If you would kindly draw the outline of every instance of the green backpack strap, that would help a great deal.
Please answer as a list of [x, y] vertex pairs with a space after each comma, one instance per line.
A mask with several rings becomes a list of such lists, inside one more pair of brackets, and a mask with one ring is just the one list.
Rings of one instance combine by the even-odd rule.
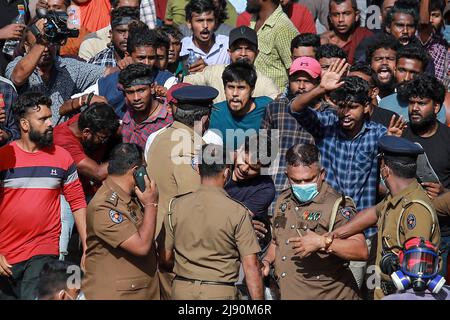
[[352, 198], [347, 196], [344, 196], [337, 198], [333, 206], [329, 224], [328, 232], [331, 232], [333, 229], [336, 218], [337, 213], [342, 202], [344, 207], [345, 207], [346, 200], [347, 201], [351, 202], [352, 205], [356, 207], [354, 202]]
[[431, 235], [433, 235], [435, 230], [436, 224], [436, 219], [434, 214], [435, 210], [427, 203], [425, 201], [416, 199], [417, 200], [411, 200], [404, 205], [398, 219], [397, 224], [397, 242], [398, 246], [402, 247], [403, 244], [400, 243], [400, 225], [403, 215], [405, 211], [411, 204], [416, 203], [421, 205], [425, 207], [430, 214], [432, 219], [432, 222]]

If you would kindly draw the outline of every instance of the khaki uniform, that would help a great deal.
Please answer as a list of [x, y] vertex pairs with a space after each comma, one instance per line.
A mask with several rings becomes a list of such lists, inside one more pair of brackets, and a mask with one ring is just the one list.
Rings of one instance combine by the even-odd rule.
[[108, 177], [89, 204], [87, 214], [87, 238], [86, 271], [82, 285], [82, 290], [88, 300], [97, 299], [118, 300], [131, 299], [135, 300], [142, 299], [160, 299], [159, 283], [156, 272], [157, 271], [156, 250], [154, 244], [146, 256], [136, 256], [119, 247], [121, 243], [128, 239], [137, 232], [143, 220], [143, 213], [137, 203]]
[[[178, 195], [194, 191], [200, 186], [200, 177], [195, 168], [196, 155], [201, 147], [202, 138], [195, 134], [193, 129], [179, 122], [175, 121], [173, 124], [156, 136], [149, 148], [147, 155], [147, 171], [150, 178], [155, 181], [159, 192], [159, 200], [155, 236], [159, 241], [164, 238], [164, 234], [160, 233], [164, 218], [167, 214], [170, 199]], [[164, 272], [159, 273], [161, 284], [162, 294], [164, 299], [170, 299], [171, 283], [173, 276]], [[198, 140], [198, 146], [194, 145]]]
[[[376, 259], [376, 266], [379, 266], [382, 255], [383, 243], [385, 248], [395, 246], [403, 246], [404, 241], [412, 237], [422, 237], [432, 242], [438, 246], [440, 242], [440, 230], [436, 214], [428, 197], [424, 189], [415, 181], [400, 193], [394, 197], [389, 195], [381, 202], [377, 205], [376, 209], [378, 217], [378, 229]], [[381, 299], [384, 295], [380, 287], [376, 287], [374, 295], [375, 299]], [[391, 282], [390, 275], [381, 274], [382, 287], [387, 282]], [[423, 202], [428, 205], [432, 212], [425, 206], [419, 203], [413, 202], [418, 200]]]
[[[292, 237], [298, 237], [297, 228], [303, 236], [307, 229], [321, 235], [328, 232], [333, 208], [338, 199], [342, 200], [342, 196], [324, 182], [319, 193], [310, 203], [302, 204], [295, 197], [290, 188], [282, 192], [276, 203], [273, 221], [274, 238], [276, 246], [276, 257], [274, 262], [275, 274], [279, 285], [282, 300], [304, 299], [313, 300], [338, 299], [359, 299], [359, 294], [357, 284], [348, 266], [350, 263], [332, 254], [317, 252], [303, 259], [295, 255], [291, 244], [287, 240]], [[345, 224], [357, 211], [351, 202], [345, 199], [345, 206], [343, 200], [339, 205], [336, 216], [333, 229]]]
[[196, 192], [181, 196], [174, 199], [171, 204], [171, 213], [165, 217], [164, 225], [166, 233], [165, 242], [165, 250], [174, 250], [175, 261], [174, 272], [177, 276], [173, 282], [172, 299], [237, 299], [237, 290], [234, 284], [238, 279], [241, 257], [258, 253], [260, 249], [250, 218], [249, 211], [239, 203], [230, 198], [222, 188], [207, 186], [201, 186]]

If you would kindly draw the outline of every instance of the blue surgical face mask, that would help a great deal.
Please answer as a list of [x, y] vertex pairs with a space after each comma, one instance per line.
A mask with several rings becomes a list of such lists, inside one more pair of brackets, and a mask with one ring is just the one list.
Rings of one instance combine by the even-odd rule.
[[442, 27], [442, 31], [444, 39], [449, 43], [450, 43], [450, 24], [446, 24], [446, 26], [445, 24], [443, 29]]
[[306, 184], [292, 184], [292, 190], [296, 198], [301, 202], [308, 202], [310, 201], [319, 194], [318, 189], [317, 183], [310, 183]]

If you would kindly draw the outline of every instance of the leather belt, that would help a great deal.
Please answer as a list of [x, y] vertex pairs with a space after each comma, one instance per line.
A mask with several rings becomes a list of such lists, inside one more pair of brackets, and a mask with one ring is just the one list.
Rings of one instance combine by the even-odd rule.
[[202, 280], [190, 279], [183, 277], [176, 275], [178, 276], [175, 276], [174, 280], [178, 280], [183, 281], [194, 283], [196, 282], [200, 282], [200, 284], [213, 285], [218, 285], [231, 286], [235, 286], [235, 284], [234, 283], [222, 282], [210, 281]]

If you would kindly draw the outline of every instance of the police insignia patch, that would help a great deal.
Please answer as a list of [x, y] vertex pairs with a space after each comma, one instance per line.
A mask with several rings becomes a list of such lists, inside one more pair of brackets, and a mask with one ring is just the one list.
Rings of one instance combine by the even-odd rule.
[[305, 211], [302, 216], [303, 216], [303, 219], [309, 221], [318, 221], [321, 216], [321, 213], [319, 212], [313, 212]]
[[123, 220], [123, 215], [121, 213], [111, 209], [109, 212], [110, 217], [113, 222], [117, 224], [121, 223]]
[[279, 208], [280, 208], [281, 212], [285, 213], [284, 212], [286, 211], [287, 205], [286, 203], [282, 203]]
[[416, 225], [416, 218], [414, 214], [410, 213], [407, 217], [407, 228], [410, 230], [414, 229]]
[[350, 220], [353, 216], [353, 212], [348, 208], [342, 208], [340, 211], [341, 214], [346, 220]]

